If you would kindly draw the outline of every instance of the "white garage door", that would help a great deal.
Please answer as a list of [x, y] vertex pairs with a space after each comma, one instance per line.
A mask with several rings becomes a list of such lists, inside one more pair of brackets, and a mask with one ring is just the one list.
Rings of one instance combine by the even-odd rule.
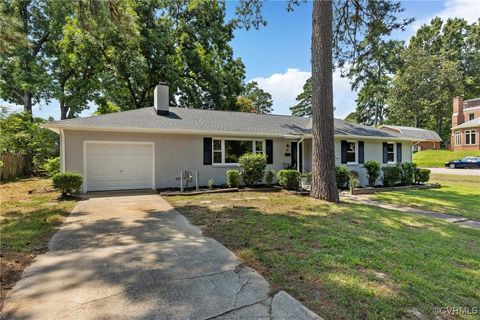
[[115, 143], [103, 142], [101, 143], [86, 143], [86, 191], [118, 190], [129, 189], [153, 188], [153, 143]]

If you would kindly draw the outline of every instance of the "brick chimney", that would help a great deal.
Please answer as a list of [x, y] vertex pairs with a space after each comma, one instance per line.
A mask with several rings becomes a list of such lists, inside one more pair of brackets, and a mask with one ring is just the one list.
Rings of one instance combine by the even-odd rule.
[[459, 125], [465, 122], [464, 111], [463, 113], [464, 97], [462, 96], [458, 96], [453, 98], [453, 106], [452, 123], [452, 127]]
[[157, 115], [169, 115], [169, 88], [166, 82], [161, 82], [155, 87], [154, 92], [154, 107], [156, 111]]

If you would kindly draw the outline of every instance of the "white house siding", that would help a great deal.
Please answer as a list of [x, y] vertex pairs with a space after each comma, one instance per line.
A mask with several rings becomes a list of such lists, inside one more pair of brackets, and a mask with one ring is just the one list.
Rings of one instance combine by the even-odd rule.
[[[216, 185], [225, 183], [225, 170], [239, 168], [234, 166], [203, 165], [203, 138], [212, 136], [195, 135], [142, 133], [99, 131], [80, 131], [64, 130], [65, 148], [65, 170], [77, 172], [83, 175], [83, 147], [84, 141], [102, 141], [153, 142], [155, 150], [155, 182], [156, 188], [167, 188], [174, 187], [178, 188], [180, 185], [179, 177], [182, 170], [187, 170], [192, 172], [199, 171], [199, 185], [207, 185], [209, 179], [214, 179]], [[285, 157], [286, 147], [290, 140], [279, 138], [272, 138], [273, 142], [273, 154], [274, 164], [267, 165], [267, 170], [273, 170], [277, 171], [285, 167], [283, 166], [290, 162], [290, 157]], [[245, 139], [253, 139], [257, 137], [253, 136]], [[261, 140], [266, 138], [257, 138]]]

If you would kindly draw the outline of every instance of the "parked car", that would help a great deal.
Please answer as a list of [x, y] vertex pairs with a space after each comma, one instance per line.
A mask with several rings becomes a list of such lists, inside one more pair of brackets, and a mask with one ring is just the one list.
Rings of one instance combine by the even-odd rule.
[[451, 168], [451, 169], [460, 168], [480, 168], [480, 157], [467, 156], [459, 160], [455, 160], [449, 161], [445, 163], [445, 166]]

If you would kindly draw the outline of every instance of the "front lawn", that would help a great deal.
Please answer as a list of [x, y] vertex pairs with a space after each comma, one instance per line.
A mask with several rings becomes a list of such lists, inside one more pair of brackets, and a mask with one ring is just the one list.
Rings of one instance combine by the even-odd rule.
[[480, 176], [463, 176], [451, 175], [431, 174], [431, 182], [441, 183], [442, 189], [408, 190], [374, 194], [371, 198], [378, 200], [395, 204], [402, 204], [427, 210], [443, 213], [461, 216], [480, 221]]
[[413, 154], [413, 161], [420, 167], [426, 168], [431, 167], [444, 167], [445, 163], [451, 160], [458, 160], [464, 157], [469, 156], [480, 156], [480, 150], [465, 151], [461, 151], [439, 150], [425, 150]]
[[[166, 198], [172, 205], [195, 224], [200, 226], [206, 235], [216, 239], [232, 250], [248, 264], [262, 273], [274, 286], [276, 290], [282, 289], [290, 293], [314, 311], [327, 319], [417, 319], [414, 313], [419, 312], [426, 318], [434, 318], [434, 307], [462, 306], [467, 307], [478, 307], [480, 294], [480, 231], [421, 216], [350, 203], [332, 204], [305, 197], [291, 195], [284, 193], [240, 193], [231, 194], [215, 194]], [[465, 315], [457, 315], [452, 318], [470, 318]]]
[[20, 277], [21, 273], [32, 261], [37, 254], [45, 251], [49, 240], [57, 228], [75, 205], [75, 201], [58, 201], [59, 193], [53, 190], [49, 179], [40, 179], [36, 178], [15, 181], [0, 184], [1, 201], [0, 208], [0, 232], [1, 238], [0, 247], [1, 251], [0, 272], [1, 287], [0, 298], [0, 309], [3, 304], [3, 300], [6, 294]]

